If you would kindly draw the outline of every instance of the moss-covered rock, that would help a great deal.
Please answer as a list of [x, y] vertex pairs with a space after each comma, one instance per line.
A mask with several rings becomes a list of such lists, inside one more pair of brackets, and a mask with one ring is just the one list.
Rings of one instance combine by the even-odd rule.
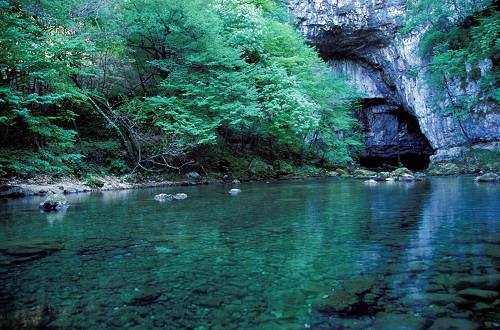
[[199, 173], [193, 171], [186, 174], [185, 177], [189, 182], [200, 182], [204, 179], [203, 178]]
[[348, 171], [344, 170], [346, 169], [339, 168], [334, 171], [338, 173], [339, 173], [340, 176], [347, 176], [349, 175]]
[[380, 172], [376, 174], [375, 180], [378, 181], [387, 181], [387, 179], [394, 178], [393, 174], [389, 172]]
[[454, 163], [440, 163], [438, 164], [434, 164], [429, 168], [428, 173], [430, 175], [437, 176], [441, 176], [456, 175], [464, 173], [463, 169], [461, 167]]
[[105, 181], [102, 179], [98, 177], [94, 176], [89, 176], [86, 181], [86, 183], [89, 187], [94, 188], [101, 188], [105, 185]]
[[499, 183], [500, 183], [500, 175], [499, 175], [495, 173], [486, 173], [486, 174], [479, 176], [475, 178], [475, 181], [480, 182]]
[[60, 194], [51, 194], [46, 197], [45, 201], [40, 203], [39, 208], [45, 211], [58, 211], [66, 209], [69, 205], [64, 195]]
[[406, 174], [409, 175], [413, 175], [413, 172], [405, 167], [401, 167], [391, 172], [392, 177], [398, 177], [402, 176]]
[[327, 174], [327, 176], [332, 177], [337, 177], [341, 175], [339, 172], [335, 171], [328, 171]]
[[257, 177], [262, 178], [273, 176], [274, 172], [274, 170], [273, 166], [272, 166], [261, 159], [257, 158], [254, 158], [250, 163], [249, 168], [248, 168], [250, 173]]
[[495, 150], [475, 149], [464, 153], [455, 159], [453, 160], [436, 163], [432, 163], [428, 171], [429, 175], [447, 175], [470, 174], [474, 174], [483, 171], [496, 173], [500, 172], [500, 152]]
[[303, 165], [303, 166], [299, 168], [296, 170], [296, 174], [302, 176], [318, 176], [324, 174], [324, 170], [310, 165]]
[[294, 166], [287, 162], [282, 160], [278, 160], [273, 163], [275, 170], [276, 168], [276, 173], [279, 175], [289, 175], [294, 173]]
[[376, 177], [377, 173], [376, 172], [364, 169], [358, 168], [353, 173], [354, 177], [362, 179], [367, 179]]

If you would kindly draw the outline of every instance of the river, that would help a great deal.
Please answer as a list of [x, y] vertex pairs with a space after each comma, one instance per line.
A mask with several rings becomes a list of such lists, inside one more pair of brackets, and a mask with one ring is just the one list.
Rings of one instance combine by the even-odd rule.
[[[475, 183], [471, 177], [430, 178], [416, 183], [389, 182], [370, 186], [355, 180], [331, 178], [265, 183], [243, 183], [241, 195], [229, 196], [230, 185], [164, 188], [69, 195], [70, 209], [60, 213], [40, 213], [37, 208], [39, 197], [0, 201], [0, 328], [101, 328], [282, 329], [336, 329], [395, 328], [398, 324], [413, 329], [455, 325], [470, 327], [494, 328], [499, 326], [500, 240], [500, 185]], [[161, 203], [153, 200], [155, 193], [188, 193], [189, 199]]]

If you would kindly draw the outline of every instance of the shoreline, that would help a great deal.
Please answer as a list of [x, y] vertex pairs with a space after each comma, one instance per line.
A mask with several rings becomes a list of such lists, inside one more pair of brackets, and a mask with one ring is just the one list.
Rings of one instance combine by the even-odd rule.
[[74, 178], [63, 178], [59, 180], [50, 180], [54, 182], [35, 182], [36, 180], [26, 180], [12, 179], [0, 184], [0, 198], [20, 198], [34, 196], [43, 196], [49, 193], [57, 193], [67, 195], [83, 193], [93, 193], [107, 191], [134, 190], [164, 187], [191, 186], [226, 183], [222, 180], [206, 180], [195, 182], [186, 180], [172, 181], [168, 180], [156, 181], [150, 181], [138, 183], [128, 182], [121, 177], [107, 176], [98, 178], [102, 183], [102, 187], [93, 187], [85, 181]]
[[[291, 175], [269, 178], [258, 178], [249, 180], [229, 179], [172, 180], [158, 180], [150, 179], [145, 182], [128, 182], [126, 177], [109, 176], [99, 177], [98, 182], [103, 185], [99, 187], [92, 187], [88, 182], [77, 178], [65, 177], [58, 180], [51, 178], [34, 178], [25, 180], [19, 179], [5, 179], [2, 183], [0, 180], [0, 199], [7, 198], [20, 198], [34, 196], [44, 196], [50, 193], [57, 193], [67, 195], [82, 193], [128, 190], [135, 190], [152, 188], [171, 187], [182, 187], [220, 184], [237, 185], [243, 182], [265, 182], [290, 181], [311, 178], [331, 178], [365, 180], [373, 179], [373, 177], [353, 174], [339, 175], [328, 172], [320, 175]], [[445, 175], [450, 177], [474, 176], [470, 174]], [[419, 176], [418, 182], [425, 177], [444, 177], [433, 175]]]
[[95, 193], [109, 191], [132, 190], [167, 187], [181, 187], [198, 186], [220, 184], [237, 185], [243, 182], [254, 182], [277, 181], [297, 180], [309, 178], [334, 177], [326, 174], [325, 175], [305, 176], [286, 176], [274, 178], [259, 178], [241, 181], [238, 179], [227, 180], [221, 179], [204, 179], [196, 181], [192, 180], [150, 180], [138, 183], [134, 182], [127, 182], [126, 179], [115, 176], [98, 177], [103, 184], [102, 187], [92, 187], [86, 181], [75, 178], [67, 177], [56, 180], [50, 179], [51, 182], [41, 182], [38, 178], [24, 180], [18, 179], [4, 179], [3, 183], [0, 180], [0, 199], [4, 199], [21, 198], [33, 196], [44, 196], [50, 193], [57, 193], [67, 195], [83, 193]]

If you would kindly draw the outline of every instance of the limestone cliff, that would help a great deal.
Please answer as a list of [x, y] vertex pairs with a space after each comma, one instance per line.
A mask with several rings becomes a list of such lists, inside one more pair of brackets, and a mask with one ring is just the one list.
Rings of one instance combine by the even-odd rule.
[[[430, 88], [426, 79], [427, 72], [423, 69], [412, 73], [412, 68], [425, 66], [425, 59], [420, 58], [418, 50], [421, 34], [417, 33], [402, 38], [397, 32], [402, 25], [405, 12], [405, 0], [289, 0], [289, 8], [296, 18], [298, 26], [312, 44], [317, 46], [323, 58], [329, 61], [333, 70], [348, 75], [356, 86], [365, 93], [364, 108], [359, 116], [367, 131], [367, 156], [388, 158], [406, 154], [434, 154], [431, 158], [434, 162], [459, 158], [463, 153], [473, 149], [500, 150], [500, 112], [497, 105], [482, 105], [477, 107], [472, 114], [459, 123], [453, 116], [440, 109], [443, 105], [436, 104], [436, 93], [441, 93]], [[467, 93], [474, 96], [478, 94], [480, 88], [472, 82], [467, 87]]]

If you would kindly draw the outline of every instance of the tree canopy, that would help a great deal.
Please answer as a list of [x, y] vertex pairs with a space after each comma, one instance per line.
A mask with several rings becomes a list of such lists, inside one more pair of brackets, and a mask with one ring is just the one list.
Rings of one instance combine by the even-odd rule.
[[155, 171], [195, 168], [231, 169], [239, 159], [249, 163], [254, 159], [263, 160], [271, 164], [277, 160], [296, 165], [315, 164], [332, 166], [349, 163], [362, 144], [352, 114], [358, 105], [358, 95], [346, 82], [345, 78], [334, 75], [319, 57], [316, 50], [306, 45], [303, 38], [288, 21], [283, 6], [271, 0], [189, 0], [185, 1], [155, 0], [61, 1], [57, 0], [23, 1], [0, 1], [0, 138], [4, 146], [0, 153], [0, 172], [11, 174], [27, 172], [86, 173], [95, 164], [120, 172], [128, 168]]

